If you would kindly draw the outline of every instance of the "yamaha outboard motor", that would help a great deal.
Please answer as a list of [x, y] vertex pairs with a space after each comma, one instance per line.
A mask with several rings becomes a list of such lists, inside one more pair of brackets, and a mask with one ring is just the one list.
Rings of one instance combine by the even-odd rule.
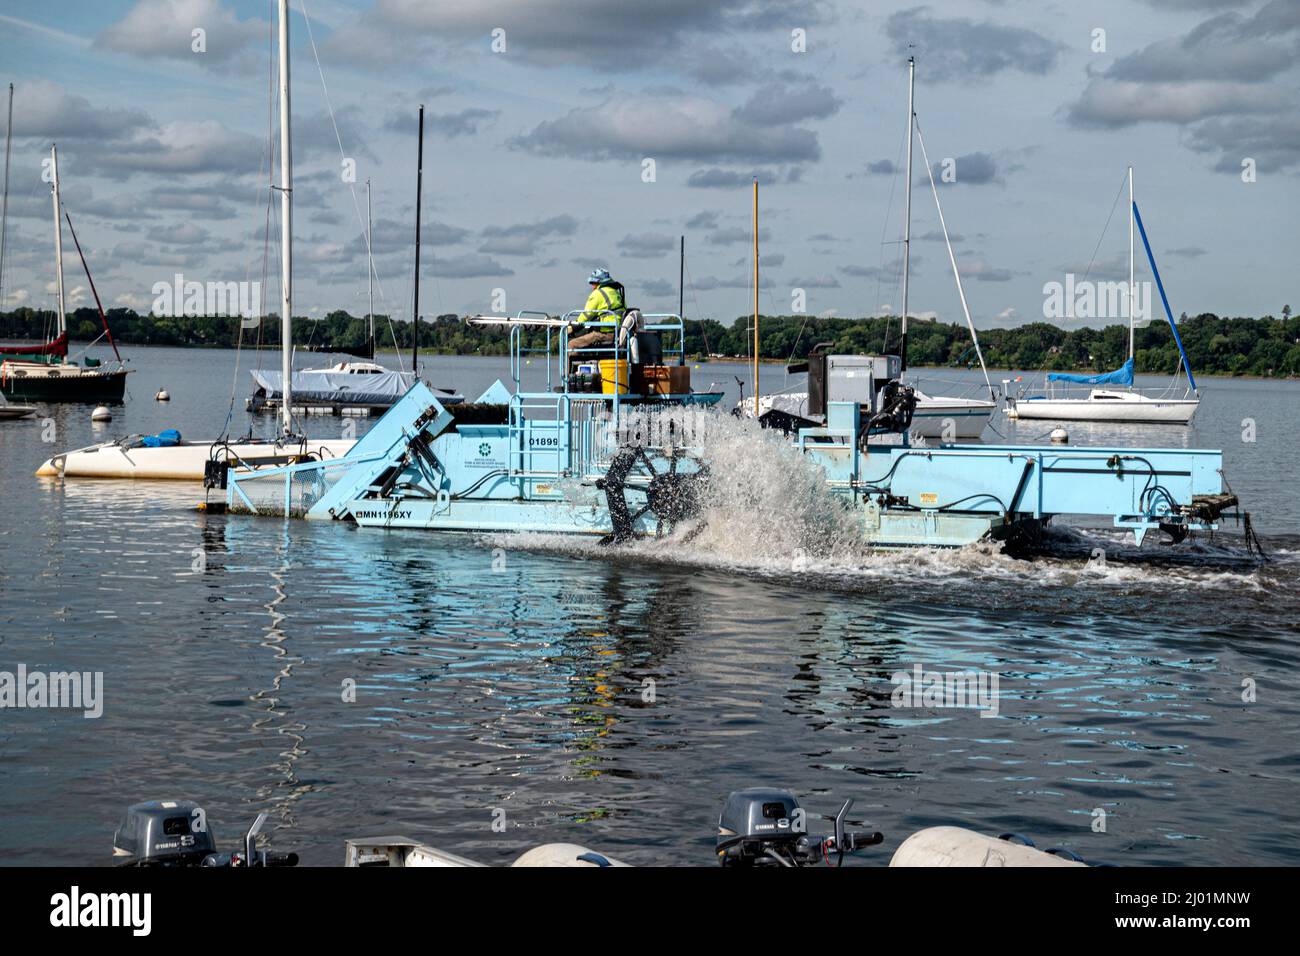
[[770, 788], [752, 788], [731, 793], [724, 804], [718, 823], [717, 853], [722, 866], [812, 866], [822, 862], [830, 863], [830, 854], [835, 853], [837, 866], [842, 864], [844, 854], [882, 842], [883, 838], [879, 832], [845, 832], [844, 822], [853, 801], [847, 799], [833, 819], [835, 827], [833, 835], [816, 836], [808, 834], [806, 814], [796, 797], [789, 791]]
[[113, 849], [115, 861], [124, 866], [197, 866], [216, 850], [214, 834], [207, 827], [205, 811], [192, 801], [147, 801], [130, 806], [114, 836]]
[[242, 839], [242, 850], [218, 854], [214, 834], [208, 825], [205, 810], [192, 801], [148, 801], [130, 806], [114, 836], [113, 851], [116, 864], [124, 866], [208, 867], [264, 867], [295, 866], [299, 860], [296, 853], [281, 853], [256, 849], [256, 839], [266, 819], [266, 813], [261, 813]]

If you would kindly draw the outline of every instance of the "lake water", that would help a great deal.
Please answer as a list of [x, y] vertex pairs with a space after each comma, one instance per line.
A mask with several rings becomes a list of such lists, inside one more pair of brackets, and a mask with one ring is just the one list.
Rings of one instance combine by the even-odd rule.
[[[214, 437], [235, 398], [232, 433], [246, 432], [249, 353], [190, 350], [133, 348], [129, 399], [108, 426], [92, 426], [86, 406], [52, 407], [55, 435], [41, 420], [0, 423], [0, 669], [102, 671], [103, 717], [46, 710], [0, 710], [0, 863], [108, 864], [113, 831], [126, 805], [148, 798], [194, 798], [226, 842], [266, 809], [274, 846], [314, 864], [340, 864], [345, 837], [401, 833], [486, 862], [504, 862], [542, 841], [580, 842], [635, 863], [711, 864], [717, 813], [728, 791], [757, 784], [789, 787], [817, 814], [855, 797], [854, 816], [887, 835], [865, 862], [884, 863], [904, 836], [927, 824], [952, 823], [995, 833], [1011, 830], [1117, 865], [1300, 863], [1300, 652], [1299, 383], [1207, 379], [1194, 426], [1150, 429], [1071, 425], [1072, 443], [1224, 448], [1227, 478], [1253, 516], [1273, 562], [1256, 571], [1016, 561], [978, 549], [793, 561], [789, 541], [800, 515], [775, 509], [708, 547], [674, 551], [648, 544], [615, 553], [555, 540], [359, 530], [343, 524], [199, 514], [200, 488], [176, 484], [37, 480], [32, 472], [52, 452], [126, 434], [177, 426], [188, 438]], [[1000, 676], [999, 713], [891, 708], [891, 675], [919, 664], [937, 670], [983, 669]], [[472, 396], [507, 370], [505, 359], [428, 358], [424, 377]], [[693, 371], [697, 389], [715, 381], [734, 397], [744, 367], [712, 362]], [[1044, 424], [993, 421], [1009, 442], [1039, 440]], [[340, 419], [308, 419], [313, 435], [339, 434]], [[763, 367], [764, 390], [784, 384], [780, 366]], [[169, 405], [152, 401], [159, 385], [171, 390]], [[976, 382], [968, 372], [922, 373]]]

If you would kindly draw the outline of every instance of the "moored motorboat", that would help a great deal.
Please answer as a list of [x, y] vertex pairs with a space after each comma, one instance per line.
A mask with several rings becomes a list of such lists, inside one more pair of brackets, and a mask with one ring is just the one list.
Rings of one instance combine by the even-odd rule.
[[0, 399], [0, 420], [14, 420], [34, 416], [38, 411], [37, 407], [29, 405], [10, 403]]

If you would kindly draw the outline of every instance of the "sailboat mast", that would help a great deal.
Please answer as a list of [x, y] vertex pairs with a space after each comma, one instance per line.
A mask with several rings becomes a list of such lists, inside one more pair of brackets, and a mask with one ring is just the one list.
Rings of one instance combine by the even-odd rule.
[[758, 238], [758, 180], [755, 176], [753, 183], [753, 287], [753, 390], [754, 412], [756, 419], [759, 414], [759, 265]]
[[416, 208], [414, 293], [413, 312], [413, 332], [412, 365], [413, 377], [417, 379], [419, 375], [418, 362], [418, 344], [420, 320], [419, 307], [421, 225], [424, 113], [424, 107], [422, 103], [419, 108], [417, 162], [417, 187]]
[[375, 355], [375, 328], [373, 307], [374, 303], [373, 282], [374, 273], [372, 247], [371, 182], [367, 178], [367, 252], [368, 274], [368, 299], [369, 303], [368, 318], [368, 330], [370, 349], [370, 357], [373, 361]]
[[12, 133], [12, 113], [14, 88], [11, 82], [9, 88], [8, 114], [5, 152], [4, 173], [3, 198], [0, 202], [0, 307], [3, 307], [4, 298], [3, 293], [5, 246], [5, 237], [7, 230], [7, 205], [9, 189], [9, 179]]
[[679, 318], [683, 316], [684, 310], [684, 275], [685, 245], [685, 237], [683, 234], [680, 238], [679, 267]]
[[279, 102], [280, 124], [281, 266], [282, 404], [281, 408], [282, 432], [286, 437], [292, 434], [292, 173], [288, 0], [279, 0], [278, 7], [279, 30]]
[[906, 371], [908, 366], [908, 321], [910, 254], [910, 238], [912, 190], [914, 108], [914, 90], [915, 60], [914, 56], [909, 56], [909, 81], [906, 159], [905, 217], [903, 247], [902, 302], [900, 371]]
[[678, 365], [683, 367], [686, 363], [684, 320], [684, 275], [685, 253], [685, 237], [683, 234], [680, 238], [679, 277], [679, 311], [678, 315], [683, 321], [682, 327], [681, 348]]
[[1134, 204], [1133, 179], [1133, 170], [1131, 164], [1128, 168], [1129, 213], [1129, 245], [1130, 249], [1129, 264], [1128, 296], [1129, 314], [1129, 347], [1128, 356], [1130, 360], [1135, 357], [1134, 342], [1135, 287]]
[[65, 299], [62, 246], [61, 233], [61, 207], [60, 190], [57, 163], [57, 146], [52, 144], [51, 153], [52, 191], [55, 232], [57, 309], [57, 335], [62, 336], [66, 330]]

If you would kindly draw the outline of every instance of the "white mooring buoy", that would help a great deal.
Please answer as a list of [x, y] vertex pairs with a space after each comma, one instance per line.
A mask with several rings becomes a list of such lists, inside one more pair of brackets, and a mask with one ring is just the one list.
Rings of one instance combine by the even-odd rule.
[[99, 405], [93, 411], [91, 417], [92, 422], [108, 422], [112, 420], [112, 414], [107, 406]]
[[1063, 428], [1057, 427], [1050, 432], [1050, 439], [1052, 443], [1067, 444], [1069, 440], [1068, 432]]
[[170, 401], [170, 393], [164, 388], [160, 388], [155, 395], [155, 401], [165, 402]]

